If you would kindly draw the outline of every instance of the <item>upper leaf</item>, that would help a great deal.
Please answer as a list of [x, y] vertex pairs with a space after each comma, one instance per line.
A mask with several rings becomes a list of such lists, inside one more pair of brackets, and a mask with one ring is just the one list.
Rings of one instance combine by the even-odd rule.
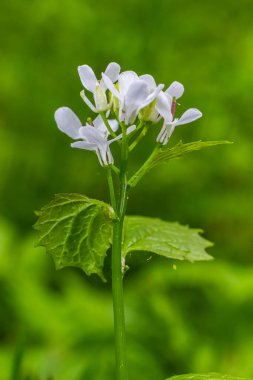
[[155, 253], [173, 259], [193, 261], [210, 260], [213, 258], [205, 252], [205, 248], [212, 246], [213, 244], [199, 235], [202, 231], [198, 229], [192, 229], [187, 226], [183, 226], [177, 223], [166, 222], [159, 219], [137, 216], [130, 216], [125, 218], [124, 229], [123, 253], [125, 257], [130, 251], [146, 251]]
[[154, 167], [160, 164], [165, 163], [172, 159], [179, 158], [185, 154], [205, 148], [223, 144], [232, 144], [228, 141], [198, 141], [185, 144], [181, 141], [171, 148], [170, 149], [167, 145], [163, 146], [158, 146], [151, 155], [141, 168], [135, 173], [129, 181], [129, 186], [134, 187], [146, 173]]
[[185, 374], [171, 377], [165, 380], [250, 380], [243, 377], [233, 376], [220, 374], [218, 373], [209, 373], [205, 374]]
[[60, 269], [69, 266], [81, 268], [87, 275], [96, 273], [104, 280], [102, 269], [107, 250], [111, 244], [112, 230], [112, 221], [114, 217], [114, 211], [108, 204], [98, 201], [79, 194], [58, 194], [51, 203], [43, 207], [38, 214], [39, 218], [34, 227], [38, 232], [37, 246], [44, 246], [49, 254], [51, 254], [55, 263], [56, 269]]

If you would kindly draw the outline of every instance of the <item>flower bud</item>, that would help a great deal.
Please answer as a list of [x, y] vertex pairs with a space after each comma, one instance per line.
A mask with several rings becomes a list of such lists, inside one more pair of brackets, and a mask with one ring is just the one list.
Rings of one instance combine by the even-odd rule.
[[105, 92], [101, 86], [99, 85], [101, 84], [97, 84], [96, 87], [94, 94], [94, 99], [96, 107], [99, 113], [100, 112], [104, 111], [108, 109], [108, 105], [107, 98]]

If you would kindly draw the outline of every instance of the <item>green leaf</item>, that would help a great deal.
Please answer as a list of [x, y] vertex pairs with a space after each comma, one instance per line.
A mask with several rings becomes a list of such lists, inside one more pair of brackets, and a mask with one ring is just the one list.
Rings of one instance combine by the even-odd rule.
[[134, 187], [146, 173], [156, 166], [160, 164], [166, 163], [170, 160], [179, 158], [188, 153], [210, 147], [225, 144], [232, 144], [228, 141], [198, 141], [184, 144], [181, 140], [179, 143], [174, 146], [175, 147], [170, 148], [166, 145], [164, 146], [158, 145], [148, 159], [143, 165], [131, 178], [128, 183], [130, 187]]
[[107, 250], [111, 244], [112, 230], [112, 221], [114, 217], [114, 211], [108, 204], [87, 197], [79, 194], [58, 194], [51, 203], [43, 207], [39, 213], [39, 218], [34, 227], [38, 232], [38, 238], [36, 246], [44, 246], [49, 254], [51, 254], [55, 263], [56, 269], [60, 269], [68, 266], [81, 268], [87, 275], [98, 274], [104, 280], [102, 269]]
[[243, 377], [225, 375], [217, 373], [209, 373], [205, 374], [185, 374], [171, 377], [165, 380], [251, 380]]
[[187, 260], [191, 262], [206, 260], [210, 260], [213, 258], [205, 252], [205, 248], [214, 245], [199, 235], [202, 231], [198, 229], [192, 229], [187, 226], [183, 226], [177, 223], [168, 222], [157, 219], [147, 217], [135, 216], [129, 216], [125, 218], [124, 231], [123, 252], [125, 257], [130, 251], [148, 251], [169, 258], [181, 260]]

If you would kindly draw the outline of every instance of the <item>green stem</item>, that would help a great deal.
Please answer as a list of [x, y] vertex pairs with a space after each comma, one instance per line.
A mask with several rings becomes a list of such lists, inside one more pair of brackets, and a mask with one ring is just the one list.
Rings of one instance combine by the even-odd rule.
[[127, 137], [128, 139], [129, 140], [133, 138], [139, 131], [143, 126], [143, 122], [144, 124], [143, 120], [140, 120], [140, 121], [136, 128], [131, 134], [131, 135]]
[[111, 204], [115, 212], [117, 212], [117, 208], [115, 194], [113, 181], [112, 176], [111, 167], [109, 166], [107, 170], [107, 176], [108, 184], [110, 195]]
[[136, 146], [142, 139], [146, 135], [148, 128], [149, 127], [145, 126], [139, 135], [131, 145], [130, 144], [129, 151], [132, 151]]
[[128, 182], [128, 186], [131, 187], [131, 188], [136, 186], [136, 185], [139, 181], [152, 167], [151, 163], [159, 150], [160, 148], [161, 150], [161, 145], [159, 144], [157, 144], [150, 156], [148, 158], [136, 173], [132, 176]]
[[112, 164], [110, 165], [111, 169], [115, 172], [115, 174], [119, 175], [120, 170], [114, 165]]
[[125, 128], [123, 128], [122, 148], [121, 155], [120, 184], [120, 191], [117, 206], [117, 210], [118, 218], [115, 220], [113, 230], [112, 259], [112, 288], [113, 302], [114, 320], [115, 342], [116, 366], [117, 380], [127, 380], [128, 376], [127, 371], [126, 348], [125, 323], [123, 291], [122, 255], [122, 237], [124, 220], [127, 200], [127, 172], [128, 148]]
[[117, 137], [116, 133], [113, 131], [108, 121], [104, 112], [101, 112], [100, 114], [107, 128], [109, 133], [111, 133], [109, 134], [115, 138], [116, 137]]

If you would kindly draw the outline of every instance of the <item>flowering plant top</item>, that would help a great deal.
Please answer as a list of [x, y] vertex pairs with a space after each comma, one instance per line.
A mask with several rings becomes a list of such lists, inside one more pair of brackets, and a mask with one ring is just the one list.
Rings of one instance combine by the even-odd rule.
[[[198, 109], [192, 108], [188, 109], [180, 118], [175, 118], [177, 99], [183, 95], [184, 91], [184, 86], [175, 80], [164, 92], [165, 85], [161, 84], [157, 85], [152, 75], [146, 74], [139, 76], [133, 71], [128, 71], [120, 72], [120, 66], [116, 63], [112, 62], [106, 67], [105, 72], [101, 74], [101, 79], [98, 80], [92, 69], [87, 65], [79, 66], [78, 71], [82, 84], [84, 88], [81, 92], [81, 97], [92, 112], [99, 114], [94, 120], [89, 118], [88, 122], [83, 126], [79, 119], [69, 107], [60, 107], [55, 113], [55, 119], [59, 129], [73, 139], [78, 141], [71, 144], [71, 147], [95, 151], [99, 161], [102, 166], [110, 165], [114, 163], [113, 157], [109, 147], [111, 143], [121, 140], [125, 129], [129, 139], [136, 136], [142, 130], [152, 126], [162, 121], [162, 125], [161, 130], [157, 137], [157, 142], [162, 145], [167, 144], [176, 126], [189, 123], [199, 118], [203, 115]], [[136, 146], [136, 140], [134, 140], [132, 147]], [[116, 134], [121, 126], [121, 133]]]

